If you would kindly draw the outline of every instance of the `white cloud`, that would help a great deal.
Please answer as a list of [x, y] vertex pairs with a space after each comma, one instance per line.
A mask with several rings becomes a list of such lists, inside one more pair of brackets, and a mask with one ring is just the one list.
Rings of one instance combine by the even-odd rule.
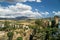
[[49, 15], [49, 12], [45, 11], [47, 12], [42, 12], [42, 14], [46, 16]]
[[34, 1], [36, 0], [34, 0], [27, 0], [31, 2]]
[[1, 5], [0, 10], [0, 17], [13, 18], [20, 16], [24, 16], [37, 18], [40, 17], [42, 17], [41, 12], [40, 14], [37, 10], [36, 12], [31, 11], [32, 9], [32, 7], [31, 6], [20, 3], [15, 4], [17, 5], [11, 5], [7, 7], [2, 7]]
[[41, 2], [41, 0], [36, 0], [36, 2]]
[[60, 11], [57, 12], [55, 11], [52, 12], [56, 15], [60, 15]]
[[12, 3], [17, 2], [27, 2], [28, 1], [33, 2], [33, 1], [37, 2], [41, 2], [41, 0], [0, 0], [0, 2], [6, 1], [9, 2], [14, 2]]
[[26, 2], [28, 0], [15, 0], [15, 2]]
[[43, 17], [44, 18], [49, 17], [49, 15], [50, 13], [46, 11], [45, 12], [41, 12], [41, 13]]

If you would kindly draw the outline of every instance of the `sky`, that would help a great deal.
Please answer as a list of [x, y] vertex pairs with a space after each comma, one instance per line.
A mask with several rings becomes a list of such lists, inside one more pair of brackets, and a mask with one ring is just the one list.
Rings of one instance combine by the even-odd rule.
[[60, 15], [60, 0], [0, 0], [0, 18], [13, 18], [23, 16], [35, 18], [43, 18], [52, 17], [56, 15]]

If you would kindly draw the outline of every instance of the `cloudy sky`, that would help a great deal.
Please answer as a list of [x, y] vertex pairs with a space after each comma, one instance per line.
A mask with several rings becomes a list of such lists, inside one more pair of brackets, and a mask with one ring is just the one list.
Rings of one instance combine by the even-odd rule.
[[51, 17], [55, 15], [60, 15], [60, 0], [0, 0], [0, 18], [13, 18], [23, 16], [31, 17], [36, 18], [42, 18], [47, 17]]

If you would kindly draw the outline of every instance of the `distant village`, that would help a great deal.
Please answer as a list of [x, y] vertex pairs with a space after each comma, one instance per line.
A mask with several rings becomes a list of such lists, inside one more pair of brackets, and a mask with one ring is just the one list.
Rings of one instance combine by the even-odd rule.
[[[25, 22], [21, 21], [23, 22], [19, 23], [21, 22], [17, 23], [18, 20], [0, 20], [0, 27], [4, 27], [4, 25], [6, 21], [11, 23], [9, 23], [9, 26], [16, 27], [20, 28], [18, 27], [22, 26], [26, 26], [31, 25], [35, 25], [35, 20], [29, 20]], [[51, 21], [54, 20], [55, 20], [56, 24], [59, 23], [60, 23], [60, 17], [56, 16], [53, 17], [55, 18], [47, 18], [39, 19], [42, 23], [43, 21], [43, 25], [45, 26], [42, 27], [47, 26], [49, 25], [47, 24], [51, 25], [52, 24]]]
[[[60, 28], [60, 17], [59, 16], [54, 16], [53, 18], [35, 19], [35, 20], [28, 20], [25, 22], [23, 21], [20, 22], [20, 20], [19, 21], [16, 21], [16, 20], [0, 20], [0, 28], [4, 28], [5, 26], [11, 27], [11, 30], [9, 28], [5, 31], [5, 30], [2, 30], [0, 29], [0, 40], [3, 40], [3, 38], [2, 37], [4, 37], [4, 40], [7, 40], [8, 39], [7, 34], [9, 31], [14, 31], [14, 35], [12, 40], [17, 40], [17, 37], [21, 37], [22, 36], [23, 37], [23, 40], [29, 40], [29, 37], [30, 37], [31, 33], [33, 32], [33, 29], [30, 29], [30, 24], [32, 26], [37, 24], [35, 24], [35, 20], [39, 20], [40, 22], [39, 23], [42, 22], [42, 24], [40, 25], [41, 26], [40, 29], [46, 28], [46, 27], [51, 27], [51, 28], [54, 28], [56, 26], [56, 28]], [[24, 31], [26, 33], [26, 36], [23, 35], [24, 34]], [[12, 28], [16, 28], [16, 29], [12, 30]], [[30, 40], [32, 40], [31, 38]], [[53, 21], [53, 20], [55, 20]], [[25, 29], [25, 28], [27, 28]], [[4, 37], [4, 36], [6, 36]], [[53, 25], [53, 26], [52, 26]], [[6, 38], [5, 37], [6, 37]]]

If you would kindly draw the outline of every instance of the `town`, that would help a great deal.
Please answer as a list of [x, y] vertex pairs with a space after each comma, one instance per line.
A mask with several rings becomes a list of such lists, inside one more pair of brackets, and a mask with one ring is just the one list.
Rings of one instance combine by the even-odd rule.
[[60, 30], [59, 32], [60, 28], [60, 17], [59, 16], [55, 16], [52, 18], [46, 18], [38, 19], [24, 20], [17, 20], [19, 21], [15, 20], [0, 20], [0, 40], [60, 40]]

